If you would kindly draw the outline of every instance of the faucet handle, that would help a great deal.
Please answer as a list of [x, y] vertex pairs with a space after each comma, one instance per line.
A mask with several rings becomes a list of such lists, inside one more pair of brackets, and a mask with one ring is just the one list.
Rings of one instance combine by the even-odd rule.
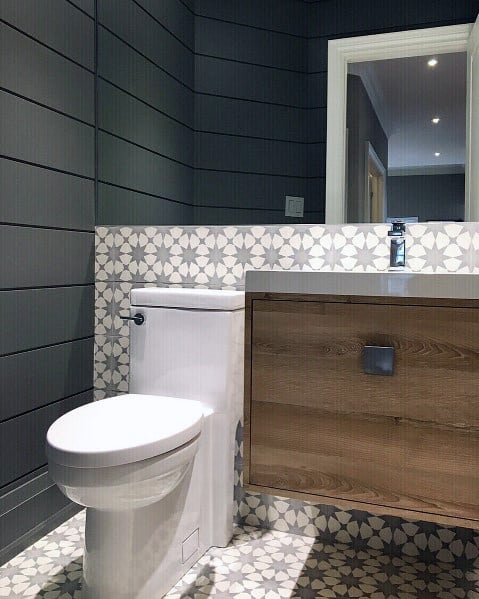
[[406, 230], [406, 226], [404, 221], [403, 221], [397, 220], [399, 221], [392, 221], [391, 225], [391, 229], [392, 230], [388, 231], [388, 236], [396, 237], [400, 237], [403, 236]]

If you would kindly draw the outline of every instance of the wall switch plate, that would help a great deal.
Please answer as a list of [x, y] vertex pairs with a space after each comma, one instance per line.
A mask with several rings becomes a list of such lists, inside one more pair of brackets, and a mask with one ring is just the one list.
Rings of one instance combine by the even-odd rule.
[[285, 196], [285, 216], [300, 218], [303, 217], [304, 211], [304, 197], [290, 196]]

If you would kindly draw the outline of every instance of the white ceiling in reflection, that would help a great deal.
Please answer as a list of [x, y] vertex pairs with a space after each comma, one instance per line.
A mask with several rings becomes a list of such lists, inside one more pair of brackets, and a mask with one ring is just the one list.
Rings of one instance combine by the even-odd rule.
[[[450, 165], [464, 165], [465, 159], [466, 104], [466, 83], [467, 57], [465, 53], [436, 55], [438, 62], [434, 68], [429, 67], [427, 63], [431, 56], [424, 56], [349, 64], [349, 73], [361, 76], [377, 114], [389, 139], [389, 161], [388, 168], [414, 168]], [[435, 117], [440, 117], [440, 122], [435, 125], [430, 121]]]

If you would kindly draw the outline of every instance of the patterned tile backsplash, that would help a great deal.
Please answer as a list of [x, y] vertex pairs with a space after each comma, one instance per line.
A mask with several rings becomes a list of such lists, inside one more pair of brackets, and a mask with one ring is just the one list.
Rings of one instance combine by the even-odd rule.
[[[129, 358], [129, 329], [119, 315], [128, 311], [130, 289], [140, 286], [164, 286], [205, 287], [219, 289], [244, 289], [245, 272], [250, 269], [279, 269], [372, 272], [388, 270], [389, 262], [388, 225], [362, 225], [343, 225], [172, 227], [98, 227], [96, 233], [95, 383], [95, 395], [97, 399], [128, 392]], [[418, 556], [424, 561], [440, 561], [475, 560], [479, 555], [479, 533], [466, 529], [452, 528], [421, 522], [409, 522], [393, 517], [377, 517], [365, 512], [343, 511], [336, 508], [302, 501], [245, 492], [242, 485], [242, 429], [239, 423], [236, 448], [235, 485], [236, 519], [241, 523], [325, 539], [331, 542], [352, 543], [357, 547], [388, 550], [391, 554]], [[408, 225], [406, 238], [407, 270], [423, 272], [479, 274], [479, 223], [436, 223]]]

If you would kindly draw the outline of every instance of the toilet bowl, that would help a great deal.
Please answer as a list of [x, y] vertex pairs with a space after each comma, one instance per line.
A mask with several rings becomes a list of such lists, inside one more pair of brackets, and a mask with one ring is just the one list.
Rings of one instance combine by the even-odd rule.
[[198, 450], [203, 417], [202, 406], [196, 401], [167, 397], [131, 394], [96, 402], [80, 407], [59, 418], [48, 430], [46, 449], [51, 477], [67, 497], [80, 505], [101, 510], [125, 510], [143, 507], [162, 499], [182, 480]]
[[85, 548], [83, 564], [82, 599], [160, 599], [181, 578], [210, 546], [226, 546], [233, 533], [233, 483], [235, 432], [242, 408], [243, 368], [244, 295], [240, 292], [191, 289], [146, 288], [132, 290], [130, 314], [130, 394], [94, 402], [80, 407], [59, 418], [48, 430], [46, 447], [50, 475], [66, 496], [86, 509]]

